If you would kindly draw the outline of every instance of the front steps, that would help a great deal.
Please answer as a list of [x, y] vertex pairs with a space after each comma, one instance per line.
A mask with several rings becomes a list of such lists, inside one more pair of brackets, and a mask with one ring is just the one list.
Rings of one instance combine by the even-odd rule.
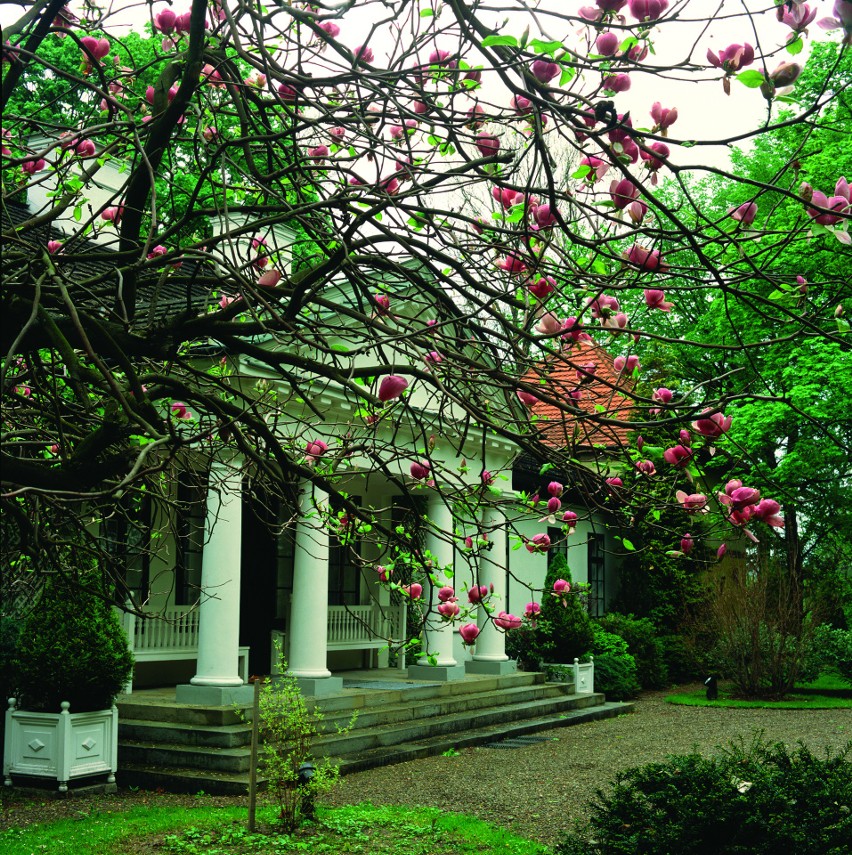
[[[571, 684], [545, 683], [543, 674], [518, 673], [501, 676], [483, 677], [450, 683], [412, 685], [409, 681], [404, 689], [351, 689], [316, 701], [325, 714], [324, 732], [314, 744], [314, 756], [332, 758], [347, 773], [442, 753], [446, 750], [494, 742], [504, 738], [631, 712], [633, 705], [605, 703], [602, 694], [574, 694]], [[234, 708], [178, 705], [166, 699], [148, 704], [131, 695], [119, 702], [119, 783], [174, 791], [245, 795], [248, 786], [250, 725], [241, 721]], [[359, 711], [352, 731], [340, 735], [336, 730], [349, 724], [354, 710]]]

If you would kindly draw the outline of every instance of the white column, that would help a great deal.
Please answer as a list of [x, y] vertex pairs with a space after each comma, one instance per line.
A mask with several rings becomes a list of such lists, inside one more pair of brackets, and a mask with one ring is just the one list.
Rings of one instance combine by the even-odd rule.
[[180, 703], [194, 703], [206, 705], [226, 705], [251, 701], [252, 689], [243, 682], [239, 672], [239, 637], [242, 522], [242, 474], [236, 461], [229, 466], [215, 460], [211, 466], [207, 498], [206, 537], [203, 552], [199, 610], [198, 653], [196, 672], [189, 685], [179, 685], [176, 689], [176, 701]]
[[[506, 603], [506, 572], [507, 538], [505, 517], [498, 506], [490, 506], [485, 511], [483, 517], [483, 529], [487, 532], [491, 548], [480, 554], [479, 573], [479, 584], [489, 587], [493, 584], [496, 594]], [[469, 673], [503, 674], [516, 670], [516, 664], [505, 654], [505, 633], [496, 627], [484, 608], [479, 608], [478, 623], [480, 631], [475, 643], [472, 660], [465, 665]]]
[[240, 471], [214, 462], [211, 467], [207, 500], [206, 537], [203, 551], [201, 589], [199, 609], [199, 632], [197, 670], [190, 683], [197, 686], [234, 687], [243, 685], [238, 666], [240, 598], [242, 497], [242, 476]]
[[[454, 584], [453, 579], [443, 576], [440, 567], [453, 567], [455, 533], [452, 513], [445, 500], [438, 492], [432, 492], [429, 497], [427, 512], [430, 524], [425, 537], [425, 547], [430, 552], [438, 566], [433, 572], [435, 583], [431, 587], [431, 611], [424, 633], [424, 652], [437, 657], [436, 665], [420, 664], [414, 666], [409, 670], [410, 675], [419, 679], [438, 679], [443, 680], [458, 679], [464, 676], [464, 670], [454, 657], [454, 634], [457, 630], [457, 624], [443, 621], [437, 611], [438, 604], [437, 593], [442, 586]], [[424, 592], [430, 591], [428, 582], [424, 586]]]
[[337, 691], [342, 688], [342, 680], [333, 677], [327, 666], [329, 547], [329, 533], [323, 514], [328, 508], [328, 495], [305, 480], [300, 489], [300, 511], [296, 526], [294, 560], [294, 569], [288, 644], [289, 655], [288, 672], [297, 678], [303, 693], [314, 695]]

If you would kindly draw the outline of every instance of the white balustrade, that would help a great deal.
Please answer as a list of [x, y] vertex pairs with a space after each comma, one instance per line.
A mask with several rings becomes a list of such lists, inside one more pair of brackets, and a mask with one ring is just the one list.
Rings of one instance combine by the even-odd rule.
[[199, 613], [197, 607], [187, 606], [174, 606], [164, 610], [155, 617], [145, 619], [137, 618], [135, 622], [133, 644], [133, 651], [137, 659], [154, 658], [166, 653], [196, 653], [198, 645]]

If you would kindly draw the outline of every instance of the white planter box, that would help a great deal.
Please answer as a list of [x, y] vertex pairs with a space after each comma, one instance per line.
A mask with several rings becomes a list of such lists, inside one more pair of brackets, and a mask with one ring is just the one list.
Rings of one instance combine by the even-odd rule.
[[63, 702], [61, 713], [41, 713], [24, 711], [15, 709], [15, 699], [10, 699], [6, 713], [3, 772], [5, 786], [11, 786], [14, 774], [57, 780], [59, 792], [67, 792], [69, 780], [106, 773], [108, 783], [114, 783], [117, 766], [118, 714], [117, 708], [92, 712], [70, 713], [68, 702]]

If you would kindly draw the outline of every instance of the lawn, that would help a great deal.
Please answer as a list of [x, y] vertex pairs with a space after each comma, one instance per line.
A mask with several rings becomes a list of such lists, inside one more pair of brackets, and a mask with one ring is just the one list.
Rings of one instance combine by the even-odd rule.
[[702, 688], [686, 692], [669, 695], [666, 699], [669, 703], [695, 706], [745, 708], [810, 709], [833, 709], [852, 708], [852, 688], [836, 674], [826, 673], [814, 681], [797, 685], [794, 691], [782, 701], [758, 700], [745, 700], [733, 697], [730, 685], [720, 684], [718, 701], [707, 701], [706, 690]]
[[96, 810], [82, 810], [77, 818], [0, 832], [0, 850], [6, 855], [31, 855], [36, 852], [67, 852], [76, 855], [202, 855], [239, 855], [298, 852], [367, 855], [492, 855], [547, 855], [546, 847], [469, 816], [444, 812], [434, 808], [377, 807], [367, 803], [345, 807], [320, 809], [317, 824], [308, 824], [292, 835], [274, 833], [267, 825], [275, 815], [270, 809], [259, 814], [259, 826], [266, 834], [250, 834], [245, 830], [246, 810], [242, 807], [135, 807], [119, 813], [102, 813]]

